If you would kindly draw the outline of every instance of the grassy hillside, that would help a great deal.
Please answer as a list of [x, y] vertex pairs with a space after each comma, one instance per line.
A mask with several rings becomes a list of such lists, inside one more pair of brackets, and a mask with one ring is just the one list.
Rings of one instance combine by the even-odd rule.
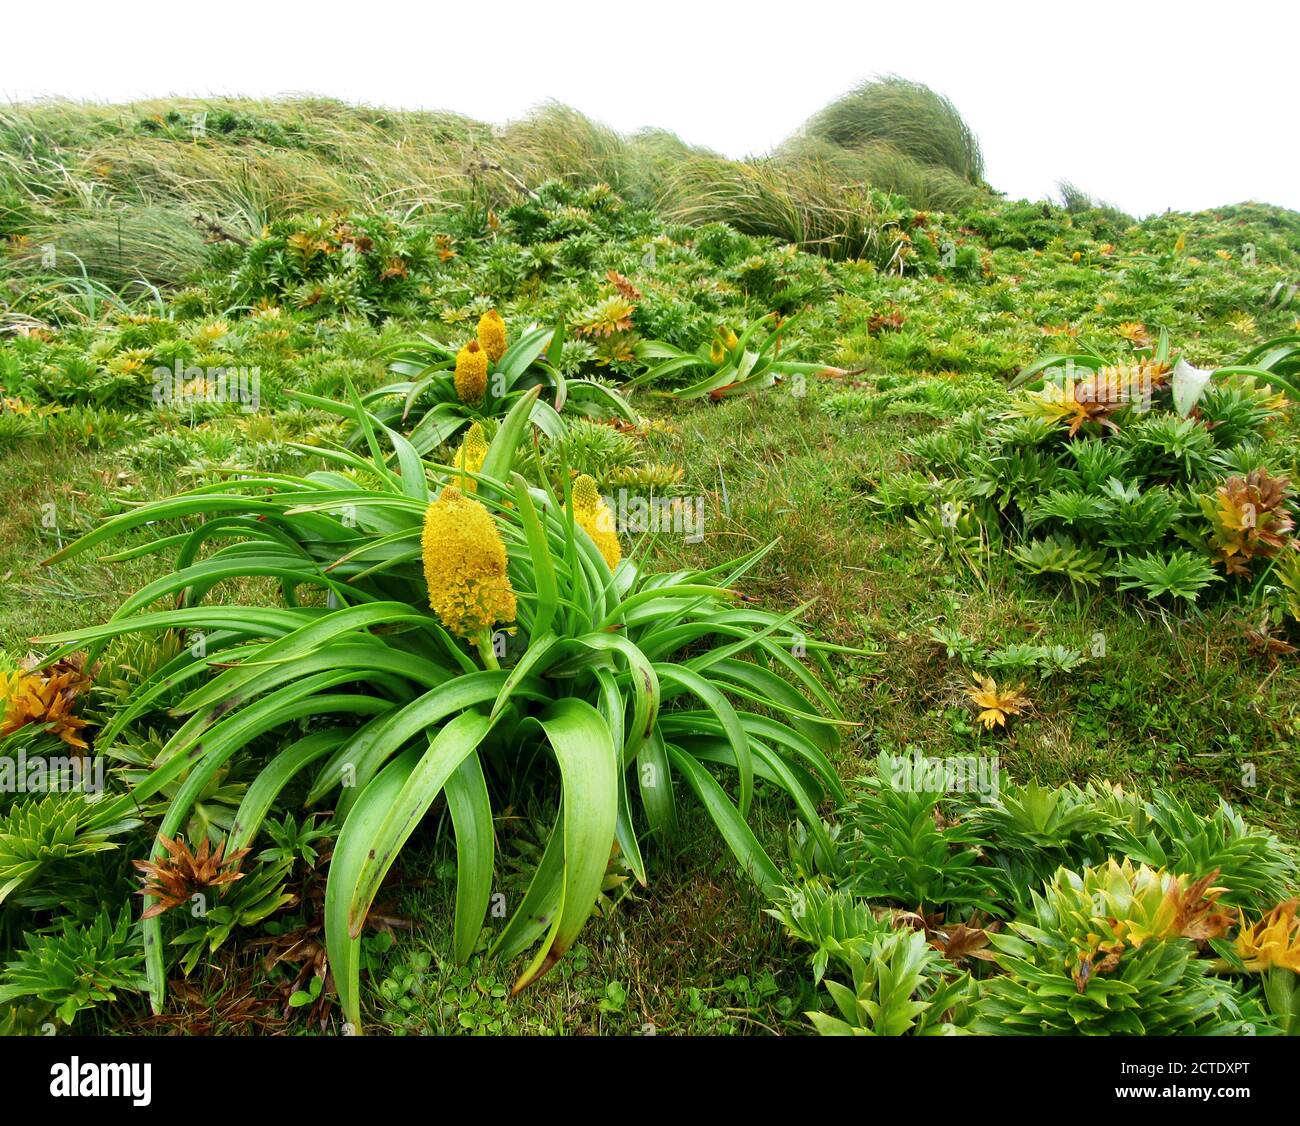
[[[0, 454], [8, 489], [0, 518], [0, 662], [6, 695], [0, 753], [57, 753], [84, 737], [108, 764], [113, 798], [145, 795], [111, 832], [55, 799], [0, 792], [0, 1022], [23, 1031], [60, 1019], [82, 1031], [339, 1031], [324, 885], [345, 812], [277, 797], [238, 883], [165, 859], [154, 834], [228, 843], [263, 766], [321, 721], [309, 713], [260, 732], [204, 780], [186, 770], [152, 786], [187, 730], [177, 709], [194, 680], [149, 692], [190, 660], [195, 628], [164, 620], [156, 632], [69, 643], [88, 663], [32, 669], [62, 652], [50, 636], [93, 626], [146, 586], [141, 612], [199, 605], [321, 608], [398, 598], [385, 567], [406, 567], [422, 592], [412, 498], [474, 479], [474, 440], [492, 444], [477, 487], [506, 535], [521, 618], [504, 657], [447, 642], [441, 653], [550, 675], [537, 643], [536, 543], [524, 539], [520, 498], [492, 503], [502, 459], [569, 513], [579, 473], [607, 496], [662, 498], [703, 525], [622, 533], [616, 557], [689, 586], [659, 614], [675, 622], [692, 597], [769, 611], [786, 663], [751, 637], [739, 656], [795, 680], [803, 705], [740, 680], [724, 685], [734, 707], [793, 721], [794, 766], [759, 765], [744, 829], [745, 775], [721, 706], [708, 694], [664, 730], [708, 766], [678, 767], [678, 832], [661, 832], [653, 800], [623, 811], [649, 878], [620, 834], [586, 928], [548, 976], [508, 998], [529, 958], [492, 956], [483, 940], [457, 965], [464, 831], [437, 800], [379, 889], [357, 957], [366, 1025], [408, 1032], [803, 1032], [838, 1011], [807, 963], [843, 982], [892, 918], [886, 959], [919, 934], [930, 959], [914, 990], [948, 1026], [991, 1031], [1007, 1004], [1030, 1012], [1017, 971], [947, 950], [957, 922], [987, 942], [1033, 913], [1026, 887], [1069, 898], [1054, 873], [1141, 864], [1159, 893], [1199, 898], [1212, 872], [1227, 889], [1201, 933], [1161, 931], [1144, 954], [1064, 953], [1052, 973], [1142, 976], [1155, 947], [1180, 960], [1177, 986], [1145, 997], [1146, 1031], [1237, 1030], [1287, 1028], [1282, 987], [1236, 965], [1210, 977], [1210, 962], [1294, 888], [1300, 736], [1300, 576], [1294, 536], [1300, 214], [1248, 202], [1137, 221], [1067, 185], [1060, 201], [1007, 201], [984, 181], [979, 144], [951, 104], [923, 87], [891, 79], [866, 84], [818, 114], [767, 158], [735, 162], [651, 130], [625, 138], [558, 104], [501, 128], [449, 114], [375, 111], [322, 100], [13, 105], [0, 111]], [[546, 756], [487, 761], [490, 888], [515, 912], [543, 858], [560, 799], [580, 808]], [[363, 546], [380, 574], [322, 555], [303, 594], [276, 564], [167, 584], [180, 563], [240, 558], [222, 539], [270, 535], [349, 545], [355, 523], [326, 527], [351, 488], [387, 515]], [[164, 912], [166, 999], [151, 1013], [140, 935], [121, 911], [149, 849], [183, 892], [226, 898], [261, 881], [231, 925]], [[1001, 805], [915, 787], [891, 806], [879, 755], [995, 756], [1003, 783]], [[573, 651], [554, 669], [553, 692], [589, 682], [593, 707], [633, 724], [603, 693], [630, 692], [631, 666], [583, 666]], [[665, 662], [708, 671], [741, 627], [720, 608], [716, 634], [690, 636]], [[245, 500], [205, 542], [200, 507], [139, 508], [194, 488]], [[517, 349], [484, 362], [477, 397], [461, 385], [492, 309]], [[59, 980], [46, 942], [101, 973], [102, 990], [79, 993]], [[510, 411], [533, 385], [555, 409], [511, 432]], [[809, 729], [848, 789], [815, 785]], [[580, 572], [573, 543], [601, 546], [574, 515], [559, 572]], [[115, 515], [121, 535], [43, 563]], [[652, 624], [618, 611], [602, 630], [629, 640]], [[404, 699], [396, 675], [366, 682], [372, 700]], [[248, 659], [192, 655], [207, 676]]]

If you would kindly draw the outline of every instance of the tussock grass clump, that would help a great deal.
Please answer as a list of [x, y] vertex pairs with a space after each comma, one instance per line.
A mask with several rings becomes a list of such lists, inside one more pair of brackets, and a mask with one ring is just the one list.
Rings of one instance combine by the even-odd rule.
[[42, 223], [35, 228], [29, 247], [13, 260], [17, 271], [51, 272], [42, 263], [43, 247], [55, 247], [54, 273], [59, 276], [85, 273], [116, 291], [140, 280], [155, 285], [179, 285], [203, 268], [207, 258], [204, 238], [194, 225], [175, 210], [151, 205], [140, 205], [126, 208], [98, 210], [81, 214], [74, 213], [62, 222]]
[[770, 157], [734, 162], [713, 154], [681, 153], [667, 168], [659, 204], [669, 217], [687, 223], [725, 221], [745, 233], [774, 236], [834, 258], [868, 258], [887, 265], [895, 250], [880, 212], [891, 209], [880, 193], [898, 196], [913, 208], [957, 212], [980, 202], [987, 195], [982, 180], [983, 161], [976, 138], [950, 102], [924, 86], [894, 78], [870, 81], [823, 109]]
[[985, 191], [941, 165], [929, 164], [914, 158], [893, 143], [885, 141], [867, 143], [853, 148], [842, 148], [828, 141], [811, 136], [801, 135], [786, 141], [777, 154], [784, 164], [797, 171], [814, 166], [829, 170], [845, 185], [869, 186], [901, 197], [912, 207], [917, 209], [956, 212], [973, 205], [987, 197]]
[[86, 274], [113, 289], [140, 279], [159, 285], [181, 284], [204, 264], [205, 219], [240, 240], [253, 241], [266, 227], [294, 215], [379, 209], [399, 214], [502, 210], [550, 180], [581, 186], [603, 183], [633, 203], [659, 205], [670, 218], [693, 224], [723, 220], [748, 233], [774, 236], [833, 258], [880, 257], [882, 203], [872, 191], [897, 194], [914, 207], [955, 212], [981, 199], [979, 146], [951, 105], [924, 87], [890, 78], [864, 86], [825, 110], [774, 155], [735, 162], [687, 143], [670, 132], [650, 129], [626, 136], [568, 106], [551, 101], [500, 129], [453, 113], [391, 111], [316, 98], [269, 101], [230, 99], [147, 101], [115, 106], [49, 101], [0, 108], [0, 235], [56, 242], [86, 264]]
[[1079, 215], [1097, 211], [1108, 220], [1121, 225], [1131, 225], [1136, 222], [1134, 217], [1109, 203], [1094, 197], [1070, 181], [1062, 179], [1057, 182], [1057, 187], [1060, 194], [1062, 206], [1066, 212], [1072, 215]]
[[636, 132], [627, 139], [628, 169], [628, 181], [625, 186], [625, 195], [636, 203], [653, 204], [660, 196], [665, 178], [677, 167], [691, 159], [721, 159], [719, 154], [704, 147], [690, 145], [676, 134], [665, 129], [647, 128]]
[[774, 237], [834, 258], [874, 258], [882, 244], [881, 204], [864, 185], [844, 181], [833, 164], [815, 155], [792, 163], [775, 159], [739, 161], [703, 155], [684, 160], [670, 171], [658, 202], [668, 219], [692, 225], [722, 221], [747, 234]]
[[571, 107], [552, 101], [541, 105], [526, 117], [504, 127], [490, 151], [500, 162], [533, 187], [548, 180], [559, 179], [584, 184], [603, 182], [621, 193], [629, 177], [629, 156], [627, 143], [622, 135]]
[[819, 111], [803, 127], [803, 134], [846, 148], [857, 148], [886, 143], [919, 163], [941, 167], [972, 184], [981, 184], [984, 166], [978, 139], [952, 103], [929, 87], [894, 76], [868, 80]]

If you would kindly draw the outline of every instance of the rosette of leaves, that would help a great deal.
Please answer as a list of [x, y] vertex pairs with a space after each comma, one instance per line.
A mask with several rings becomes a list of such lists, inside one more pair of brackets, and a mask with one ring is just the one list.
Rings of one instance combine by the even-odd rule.
[[100, 821], [92, 819], [94, 806], [86, 801], [84, 795], [59, 792], [15, 802], [0, 820], [0, 905], [11, 897], [30, 890], [36, 897], [34, 905], [45, 905], [35, 882], [49, 867], [117, 848], [110, 838], [140, 824], [128, 814], [114, 820]]
[[1207, 816], [1197, 813], [1182, 797], [1157, 789], [1147, 801], [1133, 803], [1115, 830], [1115, 848], [1138, 862], [1197, 879], [1215, 870], [1226, 889], [1221, 898], [1227, 903], [1257, 910], [1277, 902], [1294, 889], [1297, 873], [1296, 852], [1269, 830], [1249, 825], [1237, 810], [1221, 799], [1214, 812]]
[[1042, 390], [1049, 377], [1057, 379], [1064, 374], [1064, 383], [1091, 383], [1095, 374], [1106, 371], [1110, 379], [1098, 381], [1121, 390], [1141, 391], [1141, 383], [1132, 377], [1146, 375], [1151, 382], [1147, 384], [1153, 390], [1166, 389], [1170, 382], [1171, 349], [1168, 333], [1162, 330], [1154, 349], [1148, 345], [1133, 353], [1114, 359], [1109, 359], [1090, 345], [1081, 345], [1084, 350], [1071, 353], [1052, 353], [1043, 355], [1021, 369], [1008, 385], [1012, 389]]
[[602, 182], [580, 186], [553, 178], [537, 185], [528, 198], [512, 204], [502, 212], [503, 227], [519, 242], [525, 245], [565, 240], [586, 234], [598, 235], [603, 242], [644, 237], [657, 231], [659, 222], [652, 209], [628, 203], [607, 184]]
[[1085, 373], [1025, 391], [1012, 407], [1013, 414], [1029, 418], [1039, 418], [1065, 425], [1070, 438], [1082, 433], [1088, 436], [1120, 432], [1119, 417], [1145, 410], [1152, 394], [1166, 387], [1168, 367], [1164, 362], [1154, 361], [1111, 365], [1101, 363], [1080, 365]]
[[1200, 958], [1195, 943], [1223, 936], [1233, 917], [1217, 905], [1219, 889], [1211, 886], [1216, 872], [1196, 881], [1160, 870], [1112, 860], [1077, 873], [1062, 868], [1042, 892], [1033, 892], [1030, 918], [1015, 920], [1006, 932], [989, 935], [1003, 974], [983, 981], [973, 1030], [1004, 1035], [1149, 1035], [1198, 1033], [1249, 1034], [1268, 1020], [1256, 1002], [1242, 996], [1231, 982], [1213, 976], [1211, 960]]
[[1257, 469], [1244, 476], [1232, 475], [1210, 496], [1199, 496], [1200, 507], [1211, 527], [1210, 543], [1215, 559], [1229, 575], [1250, 576], [1255, 559], [1270, 559], [1291, 545], [1295, 523], [1287, 504], [1290, 482], [1285, 478], [1272, 476], [1267, 470]]
[[290, 859], [274, 862], [260, 862], [244, 879], [217, 888], [201, 912], [185, 911], [190, 924], [172, 940], [172, 945], [184, 951], [180, 959], [181, 970], [188, 975], [203, 957], [214, 953], [226, 943], [236, 928], [255, 926], [284, 908], [295, 905], [298, 898], [284, 886], [294, 863]]
[[570, 319], [576, 335], [592, 344], [596, 364], [601, 367], [621, 369], [635, 359], [635, 350], [639, 338], [633, 327], [632, 316], [642, 295], [621, 275], [610, 271], [617, 280], [616, 292], [574, 313]]
[[992, 862], [1006, 871], [1006, 885], [1020, 903], [1027, 905], [1029, 890], [1040, 886], [1062, 867], [1076, 868], [1105, 861], [1119, 820], [1112, 801], [1107, 800], [1090, 784], [1085, 790], [1071, 784], [1058, 788], [1046, 788], [1032, 781], [1022, 785], [1001, 784], [997, 794], [964, 808], [964, 818], [987, 840], [986, 851]]
[[69, 1025], [80, 1011], [116, 1000], [119, 993], [136, 991], [144, 986], [143, 956], [138, 925], [133, 923], [129, 910], [123, 907], [116, 919], [105, 909], [86, 927], [69, 917], [62, 920], [60, 927], [47, 933], [28, 933], [25, 937], [25, 949], [19, 950], [0, 979], [0, 1006], [23, 1001]]
[[[115, 516], [49, 561], [77, 557], [135, 528], [178, 530], [128, 553], [175, 551], [175, 564], [125, 602], [105, 623], [45, 639], [55, 645], [97, 648], [122, 634], [201, 630], [205, 645], [188, 647], [151, 676], [96, 737], [105, 749], [158, 697], [182, 686], [187, 694], [173, 710], [184, 720], [158, 755], [156, 768], [128, 794], [91, 807], [91, 830], [123, 817], [188, 772], [157, 826], [158, 840], [173, 838], [213, 776], [241, 750], [258, 766], [233, 821], [228, 852], [252, 846], [266, 817], [305, 787], [307, 807], [333, 808], [338, 837], [330, 864], [325, 909], [330, 964], [348, 1022], [360, 1029], [360, 933], [381, 882], [435, 799], [444, 796], [456, 846], [455, 956], [466, 960], [478, 943], [494, 884], [493, 791], [546, 793], [557, 774], [563, 797], [527, 892], [495, 940], [493, 950], [508, 958], [537, 947], [515, 988], [536, 980], [572, 945], [598, 898], [615, 846], [641, 884], [649, 879], [643, 845], [675, 835], [678, 802], [689, 791], [701, 802], [746, 875], [771, 895], [783, 880], [746, 821], [760, 784], [787, 795], [813, 835], [825, 835], [817, 803], [844, 798], [831, 761], [842, 719], [820, 676], [834, 647], [802, 640], [798, 607], [776, 614], [741, 599], [735, 587], [768, 549], [706, 571], [654, 574], [625, 558], [612, 573], [596, 543], [574, 516], [568, 493], [530, 486], [509, 468], [541, 392], [536, 388], [518, 398], [490, 445], [471, 497], [432, 501], [455, 467], [427, 465], [399, 432], [375, 426], [353, 393], [351, 420], [363, 433], [369, 458], [345, 448], [312, 448], [335, 468], [310, 474], [234, 477]], [[435, 508], [444, 527], [463, 516], [466, 565], [500, 556], [495, 636], [468, 640], [430, 612], [433, 579], [421, 534]], [[282, 593], [275, 602], [216, 604], [208, 598], [218, 583], [272, 578]], [[161, 1005], [165, 979], [163, 916], [144, 921], [151, 1001]], [[470, 582], [469, 571], [439, 576], [439, 582]], [[717, 771], [735, 778], [733, 798]]]
[[1195, 414], [1206, 424], [1216, 446], [1221, 450], [1230, 450], [1257, 437], [1271, 421], [1277, 418], [1283, 407], [1285, 396], [1280, 392], [1270, 392], [1258, 386], [1256, 380], [1250, 377], [1227, 379], [1209, 384], [1198, 403]]
[[830, 979], [824, 984], [838, 1011], [839, 1017], [816, 1011], [806, 1014], [820, 1035], [902, 1036], [954, 1035], [965, 1031], [957, 1021], [950, 1019], [970, 993], [970, 977], [963, 972], [950, 976], [953, 967], [938, 950], [927, 944], [925, 932], [899, 930], [873, 936], [865, 952], [851, 951], [846, 958], [852, 977], [852, 987]]
[[[563, 324], [556, 327], [534, 327], [519, 335], [498, 360], [489, 362], [485, 390], [481, 402], [464, 403], [456, 391], [454, 372], [458, 349], [421, 334], [417, 339], [400, 344], [386, 351], [389, 370], [402, 379], [369, 392], [362, 401], [377, 426], [402, 430], [420, 455], [452, 440], [475, 420], [504, 418], [518, 401], [536, 387], [545, 393], [546, 400], [533, 396], [533, 422], [551, 438], [561, 437], [564, 431], [561, 413], [600, 418], [618, 418], [634, 425], [637, 419], [619, 393], [595, 380], [565, 377], [558, 368], [564, 344]], [[294, 397], [319, 408], [350, 417], [351, 407], [318, 397], [292, 393]], [[361, 439], [360, 429], [353, 432], [354, 442]]]
[[845, 885], [858, 897], [892, 903], [925, 916], [941, 912], [950, 918], [966, 918], [975, 910], [994, 916], [1005, 915], [1003, 873], [984, 860], [982, 831], [973, 823], [946, 820], [937, 810], [943, 793], [924, 790], [925, 777], [913, 773], [911, 758], [895, 758], [881, 752], [875, 775], [865, 780], [865, 788], [845, 809], [846, 832], [840, 837], [839, 854], [845, 860]]
[[1037, 575], [1057, 575], [1065, 578], [1074, 586], [1099, 586], [1106, 562], [1104, 552], [1077, 544], [1065, 536], [1051, 536], [1043, 539], [1028, 541], [1014, 547], [1011, 553], [1029, 573]]
[[602, 489], [635, 488], [662, 495], [673, 491], [683, 475], [681, 467], [647, 462], [631, 428], [622, 429], [614, 425], [579, 417], [566, 420], [564, 432], [559, 438], [545, 443], [541, 452], [541, 464], [553, 486], [559, 489], [563, 474], [586, 474], [592, 477]]
[[433, 268], [435, 257], [435, 234], [430, 228], [381, 215], [354, 213], [346, 215], [300, 216], [276, 221], [245, 250], [234, 274], [234, 286], [247, 302], [259, 298], [283, 298], [286, 303], [314, 315], [349, 314], [376, 318], [397, 305], [412, 299]]
[[1126, 554], [1107, 575], [1118, 580], [1120, 591], [1139, 590], [1152, 600], [1168, 597], [1190, 602], [1196, 601], [1201, 590], [1219, 579], [1204, 556], [1185, 550], [1178, 549], [1167, 553], [1156, 551]]
[[1153, 481], [1176, 483], [1190, 483], [1204, 477], [1211, 467], [1211, 460], [1215, 452], [1215, 443], [1210, 430], [1199, 419], [1185, 418], [1162, 412], [1144, 414], [1128, 425], [1120, 436], [1120, 441], [1130, 454], [1129, 463], [1135, 476]]
[[623, 384], [626, 389], [653, 385], [688, 374], [696, 380], [686, 386], [652, 391], [657, 395], [675, 399], [688, 400], [706, 397], [713, 400], [769, 389], [784, 380], [796, 376], [843, 376], [843, 370], [823, 364], [782, 359], [780, 355], [781, 343], [791, 332], [800, 317], [784, 319], [770, 314], [746, 326], [738, 335], [723, 328], [713, 341], [702, 344], [692, 353], [661, 341], [643, 340], [635, 345], [636, 359], [651, 366]]
[[789, 935], [813, 948], [812, 963], [815, 983], [820, 983], [832, 958], [847, 968], [850, 956], [868, 947], [874, 937], [889, 932], [888, 911], [879, 919], [865, 901], [840, 888], [832, 888], [822, 881], [810, 881], [783, 889], [774, 906], [765, 912], [780, 921]]
[[[1163, 329], [1154, 349], [1143, 348], [1152, 354], [1139, 364], [1151, 363], [1161, 367], [1161, 383], [1155, 390], [1169, 389], [1172, 409], [1184, 418], [1190, 415], [1210, 389], [1220, 383], [1242, 377], [1264, 383], [1292, 400], [1300, 399], [1300, 334], [1287, 334], [1265, 341], [1229, 364], [1214, 370], [1198, 369], [1181, 357], [1172, 368], [1168, 334]], [[1108, 367], [1108, 360], [1094, 349], [1082, 353], [1045, 355], [1023, 368], [1011, 382], [1010, 387], [1041, 387], [1043, 373], [1053, 370], [1084, 369], [1092, 373]]]

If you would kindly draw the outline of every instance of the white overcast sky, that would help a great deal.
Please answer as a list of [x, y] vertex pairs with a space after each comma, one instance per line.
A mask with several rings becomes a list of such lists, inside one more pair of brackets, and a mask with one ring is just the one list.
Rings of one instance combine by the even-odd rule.
[[0, 98], [19, 100], [48, 95], [112, 102], [171, 95], [315, 93], [374, 105], [455, 110], [493, 123], [511, 119], [552, 97], [626, 132], [650, 124], [735, 157], [768, 151], [822, 105], [871, 74], [894, 73], [928, 84], [951, 98], [981, 139], [990, 183], [1014, 197], [1042, 198], [1063, 178], [1134, 213], [1195, 209], [1254, 199], [1300, 209], [1296, 122], [1298, 10], [1294, 0], [1165, 3], [1040, 0], [1036, 3], [858, 2], [822, 0], [515, 0], [296, 2], [232, 0], [203, 4], [66, 0], [55, 5], [6, 0], [0, 20]]

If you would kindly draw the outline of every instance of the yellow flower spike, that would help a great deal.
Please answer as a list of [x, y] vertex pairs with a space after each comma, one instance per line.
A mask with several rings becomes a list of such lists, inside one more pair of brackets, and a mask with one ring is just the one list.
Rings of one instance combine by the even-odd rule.
[[454, 384], [457, 396], [461, 402], [469, 404], [478, 404], [482, 402], [487, 387], [488, 356], [477, 340], [472, 340], [459, 350], [456, 359], [454, 378]]
[[455, 484], [465, 492], [476, 492], [477, 482], [469, 473], [476, 473], [481, 471], [488, 452], [488, 445], [481, 425], [475, 421], [468, 429], [454, 457], [453, 464], [459, 470], [466, 471], [457, 476]]
[[718, 365], [722, 364], [726, 357], [727, 353], [723, 343], [720, 339], [715, 339], [712, 344], [710, 352], [710, 359], [713, 364]]
[[730, 328], [726, 328], [724, 338], [727, 350], [735, 349], [739, 341], [737, 335]]
[[584, 474], [574, 481], [572, 492], [572, 511], [575, 522], [587, 532], [594, 542], [611, 570], [616, 568], [621, 558], [621, 547], [618, 537], [613, 516], [600, 494], [593, 478]]
[[1291, 899], [1280, 904], [1253, 925], [1248, 925], [1241, 915], [1241, 930], [1235, 941], [1236, 951], [1248, 970], [1262, 973], [1273, 968], [1284, 968], [1300, 974], [1300, 921], [1296, 914], [1300, 899]]
[[479, 639], [496, 624], [513, 622], [516, 614], [516, 598], [507, 574], [507, 555], [502, 537], [490, 513], [480, 502], [463, 494], [456, 486], [447, 486], [425, 512], [422, 539], [423, 563], [431, 608], [449, 631], [459, 637]]
[[503, 319], [495, 309], [482, 315], [477, 325], [477, 336], [478, 342], [491, 362], [495, 363], [499, 361], [506, 351], [507, 343], [506, 327]]

